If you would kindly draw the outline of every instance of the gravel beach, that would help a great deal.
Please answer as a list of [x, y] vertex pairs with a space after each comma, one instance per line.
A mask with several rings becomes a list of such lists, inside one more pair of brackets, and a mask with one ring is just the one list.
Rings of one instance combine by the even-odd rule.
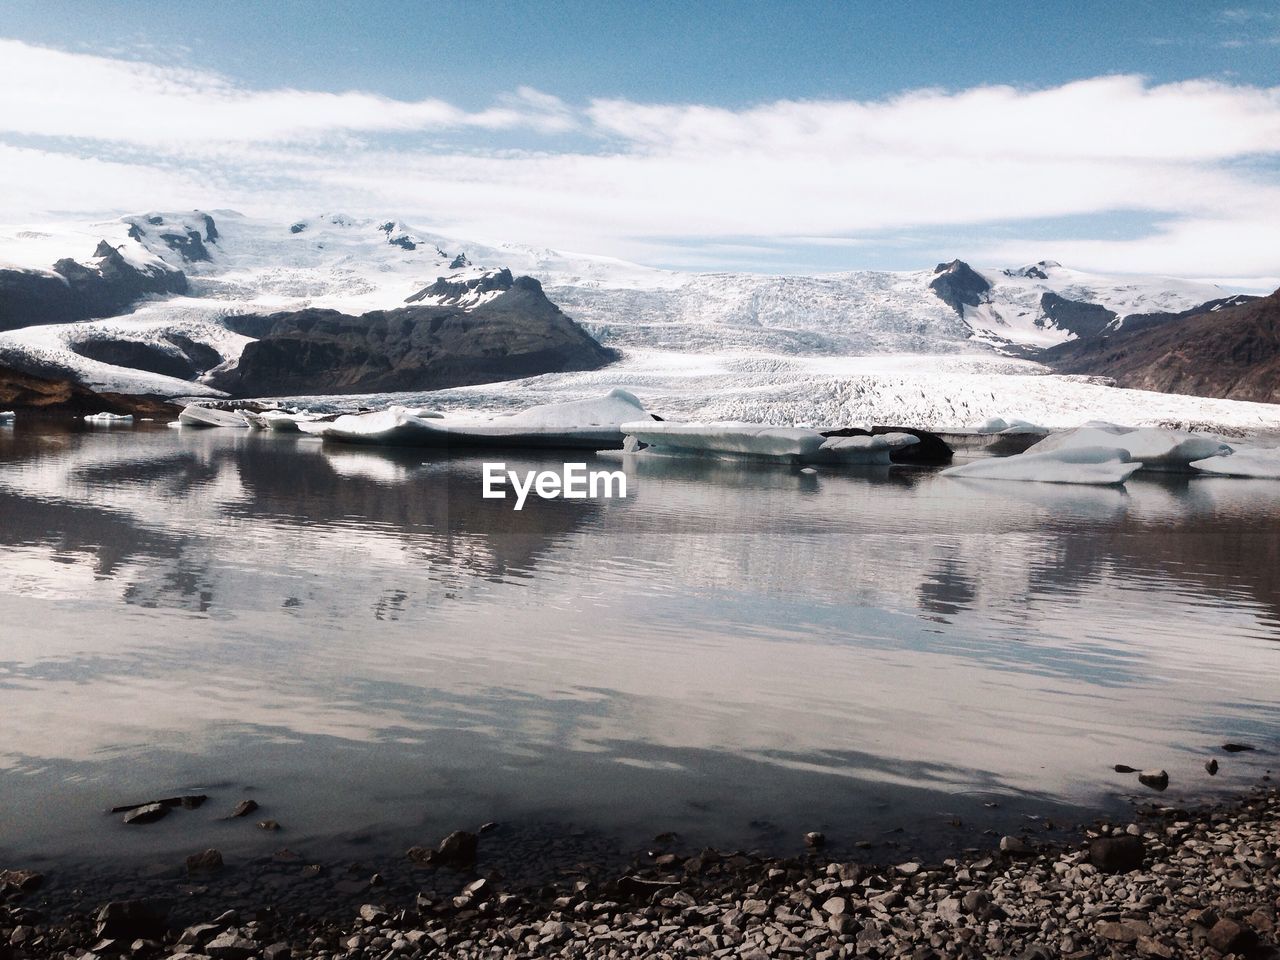
[[[1001, 837], [991, 850], [968, 850], [940, 862], [846, 863], [824, 857], [822, 835], [805, 836], [803, 856], [778, 858], [706, 850], [681, 852], [671, 836], [623, 870], [584, 863], [558, 883], [521, 887], [484, 868], [484, 836], [459, 830], [432, 849], [415, 848], [385, 875], [347, 871], [337, 885], [349, 898], [345, 906], [273, 899], [271, 882], [237, 886], [242, 902], [248, 889], [259, 902], [215, 913], [201, 877], [221, 875], [220, 856], [212, 850], [191, 858], [188, 878], [160, 895], [56, 907], [52, 880], [14, 866], [0, 873], [0, 960], [129, 956], [285, 960], [298, 957], [400, 958], [599, 957], [909, 957], [914, 958], [1277, 957], [1275, 923], [1280, 900], [1280, 792], [1268, 786], [1232, 801], [1190, 810], [1147, 804], [1132, 823], [1097, 824], [1072, 843], [1042, 843], [1033, 835]], [[273, 867], [282, 873], [317, 876], [334, 868], [295, 862], [284, 856]]]

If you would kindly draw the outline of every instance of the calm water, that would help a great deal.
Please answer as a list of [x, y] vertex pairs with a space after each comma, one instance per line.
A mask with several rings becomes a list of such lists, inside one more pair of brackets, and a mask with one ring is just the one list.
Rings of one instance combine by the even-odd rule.
[[[226, 852], [264, 850], [330, 837], [394, 850], [489, 820], [571, 824], [639, 842], [661, 829], [724, 845], [792, 847], [803, 830], [824, 829], [836, 840], [1008, 828], [1028, 813], [1109, 809], [1140, 788], [1112, 764], [1167, 767], [1175, 784], [1166, 796], [1202, 794], [1211, 785], [1200, 764], [1219, 743], [1244, 739], [1265, 749], [1228, 758], [1213, 788], [1242, 788], [1271, 763], [1280, 721], [1280, 484], [1226, 479], [1139, 481], [1125, 492], [950, 481], [924, 470], [801, 474], [790, 468], [654, 460], [631, 464], [631, 498], [609, 502], [531, 502], [521, 514], [479, 494], [482, 457], [332, 448], [282, 435], [140, 429], [64, 432], [21, 425], [0, 432], [0, 858], [148, 854], [218, 845]], [[125, 828], [104, 807], [192, 790], [211, 793], [210, 805], [145, 828]], [[276, 836], [214, 819], [250, 794], [287, 830]], [[512, 454], [509, 466], [547, 466], [554, 458]]]

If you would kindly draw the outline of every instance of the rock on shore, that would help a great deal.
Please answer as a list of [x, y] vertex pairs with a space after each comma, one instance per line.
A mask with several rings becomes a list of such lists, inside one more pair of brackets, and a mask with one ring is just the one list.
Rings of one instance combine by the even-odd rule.
[[1280, 889], [1280, 792], [1257, 792], [1238, 806], [1191, 811], [1155, 807], [1140, 824], [1100, 827], [1071, 847], [1002, 843], [1003, 852], [973, 851], [941, 862], [882, 865], [830, 862], [815, 852], [789, 860], [706, 850], [693, 855], [653, 854], [623, 877], [599, 881], [581, 879], [524, 891], [503, 890], [500, 877], [431, 869], [431, 877], [455, 888], [454, 895], [385, 893], [366, 887], [369, 900], [343, 917], [324, 919], [277, 911], [268, 903], [250, 914], [233, 910], [181, 929], [162, 929], [151, 904], [109, 903], [94, 917], [48, 925], [29, 904], [34, 895], [14, 888], [0, 916], [0, 957], [9, 958], [122, 956], [289, 960], [300, 957], [398, 958], [603, 957], [867, 958], [1006, 958], [1184, 957], [1209, 958], [1275, 956], [1276, 907]]

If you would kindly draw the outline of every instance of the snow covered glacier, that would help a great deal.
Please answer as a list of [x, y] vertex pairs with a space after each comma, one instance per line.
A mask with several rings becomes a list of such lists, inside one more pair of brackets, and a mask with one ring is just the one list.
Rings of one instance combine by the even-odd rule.
[[[109, 390], [195, 396], [216, 393], [204, 380], [212, 366], [234, 363], [250, 337], [237, 331], [236, 316], [324, 306], [353, 314], [395, 307], [439, 278], [477, 278], [502, 267], [539, 279], [551, 300], [624, 358], [608, 368], [447, 391], [418, 400], [394, 395], [388, 402], [501, 412], [535, 403], [575, 400], [618, 388], [632, 391], [654, 412], [687, 420], [743, 420], [781, 425], [849, 425], [867, 421], [919, 427], [960, 427], [995, 416], [1027, 419], [1048, 426], [1075, 426], [1092, 418], [1133, 424], [1233, 430], [1280, 429], [1280, 407], [1114, 389], [1090, 378], [1053, 376], [1032, 358], [1036, 350], [1069, 340], [1081, 330], [1121, 325], [1134, 315], [1183, 311], [1230, 293], [1209, 284], [1159, 277], [1113, 277], [1079, 272], [1049, 261], [1006, 268], [947, 264], [911, 272], [856, 271], [810, 276], [680, 272], [512, 244], [478, 244], [416, 229], [394, 220], [368, 220], [330, 213], [285, 223], [253, 219], [228, 211], [146, 214], [98, 224], [60, 223], [0, 227], [0, 264], [45, 270], [54, 259], [107, 242], [138, 263], [163, 262], [186, 273], [188, 294], [146, 301], [125, 316], [68, 324], [33, 325], [0, 335], [0, 357], [22, 356], [72, 370], [88, 384]], [[176, 362], [146, 370], [118, 363], [95, 343], [135, 343]], [[197, 350], [203, 361], [194, 377], [172, 375]]]

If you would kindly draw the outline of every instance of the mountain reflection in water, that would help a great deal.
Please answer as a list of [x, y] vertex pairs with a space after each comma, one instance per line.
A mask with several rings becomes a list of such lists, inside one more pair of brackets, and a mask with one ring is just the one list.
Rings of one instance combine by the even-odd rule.
[[[550, 454], [330, 448], [306, 438], [232, 431], [59, 431], [22, 425], [0, 432], [0, 798], [0, 851], [148, 852], [197, 846], [190, 821], [131, 833], [100, 812], [111, 804], [200, 788], [236, 800], [247, 787], [298, 838], [372, 832], [397, 845], [487, 820], [554, 819], [639, 837], [670, 829], [726, 846], [757, 843], [762, 820], [786, 843], [807, 828], [860, 837], [902, 825], [994, 819], [984, 801], [1012, 811], [1107, 807], [1138, 785], [1110, 770], [1115, 762], [1169, 769], [1175, 795], [1209, 789], [1200, 763], [1214, 745], [1233, 739], [1273, 744], [1280, 722], [1273, 696], [1280, 650], [1280, 483], [1209, 478], [1134, 480], [1126, 491], [950, 480], [923, 470], [822, 471], [672, 459], [632, 459], [627, 500], [513, 502], [480, 498], [482, 462], [501, 459], [518, 471], [559, 465]], [[1229, 760], [1212, 787], [1241, 787], [1268, 762], [1266, 751]], [[273, 850], [278, 840], [241, 833], [218, 840], [223, 849]]]

